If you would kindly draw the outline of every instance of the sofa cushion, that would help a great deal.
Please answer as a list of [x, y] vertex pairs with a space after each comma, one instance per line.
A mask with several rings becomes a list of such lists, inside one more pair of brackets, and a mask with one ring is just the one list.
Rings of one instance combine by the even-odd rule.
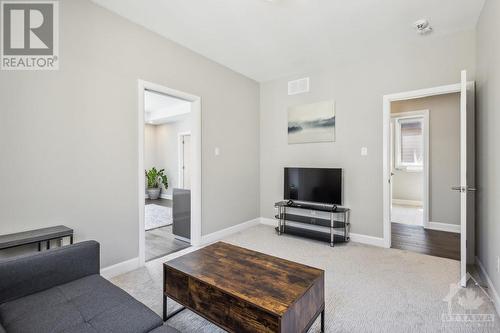
[[86, 241], [75, 244], [37, 253], [31, 253], [27, 255], [0, 260], [0, 299], [0, 303], [10, 302], [16, 299], [36, 293], [94, 274], [99, 274], [100, 261], [99, 258], [100, 244], [94, 241]]
[[47, 332], [79, 332], [83, 333], [106, 332], [135, 333], [148, 332], [164, 324], [160, 317], [137, 300], [105, 279], [98, 275], [91, 275], [59, 286], [0, 305], [0, 321], [9, 333], [21, 332], [26, 333], [35, 332], [40, 333]]

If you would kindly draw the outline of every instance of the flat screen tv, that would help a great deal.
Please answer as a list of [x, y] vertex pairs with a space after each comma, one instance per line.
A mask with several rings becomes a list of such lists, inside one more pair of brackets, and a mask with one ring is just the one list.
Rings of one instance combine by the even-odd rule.
[[342, 205], [342, 169], [338, 168], [291, 168], [287, 167], [284, 171], [284, 199], [288, 200], [327, 204]]

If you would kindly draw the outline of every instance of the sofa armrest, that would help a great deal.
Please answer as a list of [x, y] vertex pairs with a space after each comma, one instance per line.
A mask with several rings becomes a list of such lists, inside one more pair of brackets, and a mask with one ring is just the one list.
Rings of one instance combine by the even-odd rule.
[[95, 241], [87, 241], [79, 243], [29, 255], [8, 259], [0, 262], [0, 304], [35, 293], [94, 274], [99, 274], [100, 265], [99, 252], [100, 251], [99, 244]]

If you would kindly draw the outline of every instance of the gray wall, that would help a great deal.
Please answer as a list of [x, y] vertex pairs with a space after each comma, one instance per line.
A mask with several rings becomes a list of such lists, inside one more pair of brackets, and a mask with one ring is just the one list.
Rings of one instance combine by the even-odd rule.
[[156, 125], [145, 124], [144, 129], [144, 167], [148, 170], [157, 165], [157, 158], [156, 153], [157, 149], [156, 132]]
[[178, 153], [179, 149], [178, 142], [178, 134], [182, 132], [187, 132], [191, 130], [190, 121], [187, 117], [182, 120], [157, 126], [156, 129], [156, 142], [157, 146], [156, 149], [157, 163], [159, 167], [164, 168], [169, 180], [169, 187], [165, 193], [172, 196], [172, 188], [179, 188], [178, 184], [179, 180], [178, 178], [179, 164]]
[[392, 169], [394, 174], [392, 178], [392, 198], [396, 200], [400, 200], [417, 201], [423, 204], [423, 172], [410, 172], [403, 170], [398, 170]]
[[482, 262], [497, 291], [500, 291], [500, 274], [497, 270], [497, 259], [500, 254], [500, 227], [498, 210], [500, 205], [500, 144], [500, 136], [499, 132], [500, 124], [500, 43], [498, 35], [500, 28], [500, 2], [496, 0], [487, 0], [477, 27], [477, 53], [476, 120], [477, 128], [476, 132], [477, 148], [477, 184], [479, 189], [477, 193], [476, 252], [480, 261]]
[[[200, 96], [202, 100], [202, 233], [207, 234], [259, 216], [259, 87], [257, 83], [134, 24], [88, 1], [60, 1], [60, 70], [51, 72], [1, 71], [0, 79], [0, 234], [64, 223], [75, 229], [77, 241], [94, 238], [101, 243], [103, 267], [138, 256], [138, 151], [137, 80], [142, 79]], [[221, 155], [216, 157], [213, 153], [215, 146], [221, 147]]]
[[[445, 95], [394, 102], [392, 103], [391, 112], [399, 113], [429, 109], [429, 161], [429, 181], [430, 185], [429, 198], [429, 221], [460, 225], [460, 193], [449, 189], [453, 186], [460, 184], [460, 94], [447, 94]], [[399, 187], [397, 177], [394, 181], [395, 188]]]
[[[382, 171], [382, 96], [387, 94], [460, 82], [460, 70], [467, 69], [473, 78], [475, 67], [475, 31], [468, 31], [440, 37], [430, 35], [404, 44], [382, 47], [364, 55], [356, 55], [351, 64], [341, 64], [313, 72], [280, 79], [261, 84], [261, 180], [261, 216], [271, 218], [274, 212], [273, 203], [283, 198], [283, 166], [344, 167], [345, 205], [352, 208], [352, 232], [383, 238]], [[287, 145], [287, 106], [305, 104], [329, 99], [336, 100], [336, 117], [337, 130], [335, 143], [322, 143]], [[287, 80], [304, 76], [311, 76], [311, 93], [287, 96]], [[360, 156], [360, 150], [363, 146], [368, 148], [368, 156]]]

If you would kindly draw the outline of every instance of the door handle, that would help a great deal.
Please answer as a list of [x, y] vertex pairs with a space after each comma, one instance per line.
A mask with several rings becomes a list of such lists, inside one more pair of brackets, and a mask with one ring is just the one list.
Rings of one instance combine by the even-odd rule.
[[470, 191], [477, 191], [477, 188], [470, 186], [465, 187], [463, 186], [455, 186], [451, 187], [452, 190], [461, 192], [465, 192], [465, 190]]

